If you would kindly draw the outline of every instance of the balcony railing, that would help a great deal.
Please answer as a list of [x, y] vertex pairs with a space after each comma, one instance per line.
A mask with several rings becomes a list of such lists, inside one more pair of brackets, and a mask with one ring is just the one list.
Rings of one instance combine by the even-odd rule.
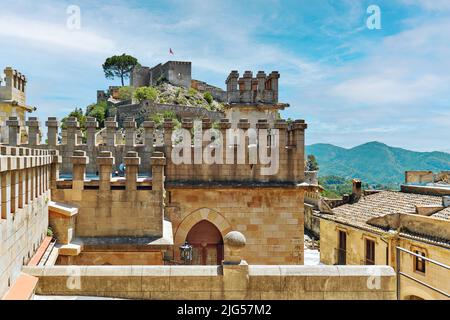
[[450, 294], [440, 289], [434, 287], [427, 283], [401, 271], [401, 254], [404, 253], [417, 257], [427, 262], [431, 263], [447, 270], [450, 270], [450, 266], [432, 259], [426, 257], [408, 250], [400, 247], [396, 247], [396, 259], [397, 281], [397, 299], [401, 299], [400, 288], [401, 281], [400, 280], [401, 276], [405, 277], [421, 285], [441, 294], [450, 299]]

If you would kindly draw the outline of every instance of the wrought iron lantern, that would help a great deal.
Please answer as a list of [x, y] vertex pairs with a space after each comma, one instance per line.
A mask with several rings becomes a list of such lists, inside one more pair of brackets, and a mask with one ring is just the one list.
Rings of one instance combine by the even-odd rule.
[[187, 241], [181, 246], [180, 247], [180, 253], [181, 261], [182, 259], [185, 263], [186, 264], [192, 261], [192, 255], [193, 249], [192, 251], [192, 247]]

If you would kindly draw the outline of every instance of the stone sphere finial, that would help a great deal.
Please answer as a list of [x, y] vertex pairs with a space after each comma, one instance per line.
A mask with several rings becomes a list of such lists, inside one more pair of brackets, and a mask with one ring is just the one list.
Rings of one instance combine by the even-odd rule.
[[232, 265], [236, 265], [240, 264], [242, 260], [241, 251], [245, 247], [246, 243], [246, 239], [244, 235], [240, 232], [236, 231], [231, 231], [225, 235], [224, 239], [225, 249], [225, 255], [224, 264]]
[[242, 249], [246, 244], [246, 239], [244, 235], [240, 232], [236, 231], [232, 231], [228, 233], [227, 233], [224, 238], [224, 243], [231, 248], [236, 249]]

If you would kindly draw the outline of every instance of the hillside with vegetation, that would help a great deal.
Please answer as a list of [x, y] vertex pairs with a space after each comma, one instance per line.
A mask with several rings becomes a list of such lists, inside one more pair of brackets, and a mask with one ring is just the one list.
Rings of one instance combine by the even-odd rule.
[[348, 149], [343, 148], [329, 144], [314, 144], [306, 147], [306, 154], [315, 156], [320, 167], [319, 176], [323, 178], [331, 176], [339, 177], [347, 181], [353, 178], [358, 178], [376, 188], [398, 188], [400, 184], [404, 182], [404, 172], [408, 170], [428, 170], [435, 171], [450, 170], [450, 154], [442, 152], [417, 152], [389, 146], [379, 142], [370, 142]]
[[119, 90], [119, 96], [121, 100], [133, 99], [133, 102], [137, 103], [144, 100], [148, 100], [156, 103], [182, 105], [194, 107], [204, 108], [208, 110], [217, 111], [222, 110], [223, 104], [215, 100], [211, 94], [212, 93], [206, 92], [202, 93], [193, 88], [179, 87], [166, 82], [163, 82], [153, 87], [144, 87], [134, 88], [129, 86], [121, 87]]

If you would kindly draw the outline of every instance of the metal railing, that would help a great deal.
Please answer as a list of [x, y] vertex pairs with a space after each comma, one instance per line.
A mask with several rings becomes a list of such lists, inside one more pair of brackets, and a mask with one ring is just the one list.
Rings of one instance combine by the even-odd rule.
[[403, 252], [438, 266], [448, 270], [450, 269], [450, 266], [440, 262], [434, 260], [400, 247], [396, 247], [396, 259], [397, 281], [397, 298], [399, 301], [401, 297], [400, 292], [400, 277], [402, 276], [407, 278], [421, 285], [441, 294], [450, 299], [450, 294], [444, 291], [434, 287], [401, 271], [401, 253]]

